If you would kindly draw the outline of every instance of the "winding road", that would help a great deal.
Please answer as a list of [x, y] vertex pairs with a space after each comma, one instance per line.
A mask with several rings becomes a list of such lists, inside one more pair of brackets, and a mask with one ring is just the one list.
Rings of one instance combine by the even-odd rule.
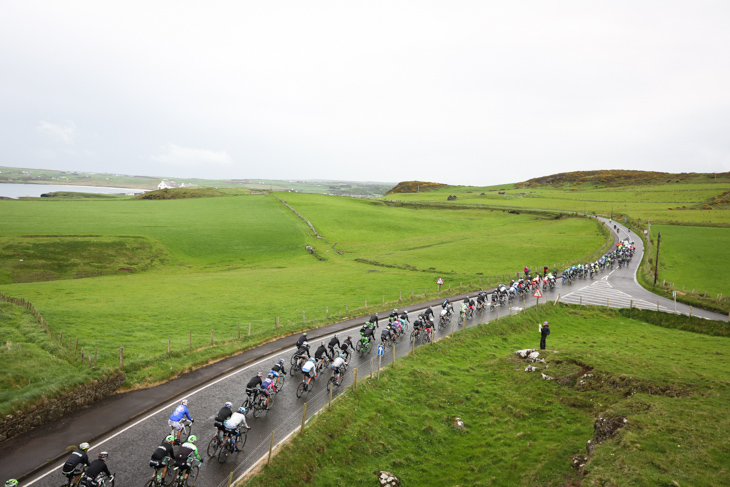
[[[88, 441], [92, 443], [91, 458], [101, 451], [110, 451], [109, 467], [117, 476], [117, 486], [135, 485], [142, 487], [152, 474], [147, 462], [155, 448], [168, 433], [167, 418], [182, 398], [188, 398], [190, 411], [194, 419], [193, 433], [199, 437], [198, 446], [203, 456], [209, 440], [214, 433], [213, 418], [226, 400], [239, 405], [244, 397], [245, 383], [259, 371], [266, 373], [278, 358], [284, 358], [288, 365], [296, 337], [286, 337], [153, 388], [114, 396], [62, 419], [0, 444], [0, 471], [5, 478], [25, 478], [21, 486], [58, 487], [64, 481], [59, 468], [67, 456], [66, 445]], [[300, 428], [305, 401], [308, 418], [327, 406], [328, 396], [325, 385], [328, 374], [323, 374], [309, 394], [297, 400], [295, 392], [300, 377], [289, 377], [282, 391], [276, 395], [273, 407], [259, 418], [248, 417], [251, 430], [243, 452], [232, 455], [225, 464], [206, 458], [196, 485], [202, 487], [221, 487], [226, 484], [232, 471], [234, 481], [267, 457], [273, 430], [276, 445]], [[546, 299], [552, 303], [560, 296], [560, 302], [617, 307], [633, 306], [674, 312], [674, 301], [656, 296], [639, 286], [634, 276], [644, 250], [642, 240], [635, 238], [637, 250], [631, 265], [601, 272], [593, 279], [580, 279], [570, 284], [558, 284], [554, 290], [546, 292]], [[310, 331], [312, 351], [323, 341], [328, 342], [332, 334], [357, 336], [363, 317]], [[342, 386], [334, 392], [339, 395], [352, 383], [355, 367], [361, 380], [370, 375], [371, 365], [377, 369], [378, 360], [375, 349], [364, 357], [353, 356]], [[409, 353], [412, 347], [405, 337], [394, 349], [385, 349], [383, 366]], [[507, 306], [499, 310], [476, 315], [466, 326], [473, 326], [510, 313]], [[438, 315], [440, 300], [406, 307], [412, 319], [430, 303]], [[727, 316], [695, 309], [692, 315], [727, 321]], [[628, 235], [625, 226], [603, 220], [612, 229], [617, 224], [616, 241]], [[535, 299], [514, 302], [512, 311], [535, 305]], [[434, 334], [437, 340], [453, 330], [450, 326]], [[689, 314], [689, 306], [677, 304], [677, 312]], [[451, 297], [454, 302], [465, 295]]]

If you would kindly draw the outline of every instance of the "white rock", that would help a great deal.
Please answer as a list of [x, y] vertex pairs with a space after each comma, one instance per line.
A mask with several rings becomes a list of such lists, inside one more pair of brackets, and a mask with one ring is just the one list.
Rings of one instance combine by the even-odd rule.
[[525, 372], [533, 372], [537, 370], [537, 368], [531, 365], [528, 365], [525, 370]]
[[539, 357], [539, 352], [537, 351], [532, 351], [528, 356], [529, 359], [533, 361], [537, 360]]
[[525, 358], [531, 353], [536, 351], [536, 349], [525, 349], [523, 350], [519, 350], [514, 352], [515, 354], [521, 358]]
[[543, 373], [541, 373], [541, 378], [545, 380], [554, 380], [554, 378]]

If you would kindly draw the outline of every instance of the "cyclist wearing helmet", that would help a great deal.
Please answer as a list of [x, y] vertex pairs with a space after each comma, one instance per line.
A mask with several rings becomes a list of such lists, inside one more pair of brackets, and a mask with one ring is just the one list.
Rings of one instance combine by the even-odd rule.
[[253, 392], [262, 384], [263, 380], [262, 379], [263, 375], [260, 371], [247, 383], [246, 388], [246, 393], [249, 394]]
[[307, 342], [307, 334], [305, 331], [299, 339], [298, 339], [296, 343], [296, 347], [299, 349], [302, 345], [303, 343]]
[[215, 418], [214, 422], [214, 426], [216, 426], [220, 431], [223, 426], [224, 421], [231, 417], [232, 413], [232, 403], [227, 401], [220, 410]]
[[174, 458], [174, 454], [173, 445], [176, 438], [172, 435], [168, 435], [155, 450], [152, 455], [149, 463], [150, 467], [157, 469], [164, 466], [166, 458]]
[[68, 458], [62, 468], [62, 474], [68, 478], [78, 475], [82, 470], [84, 466], [88, 466], [90, 462], [87, 453], [90, 445], [85, 442], [80, 444], [78, 449], [73, 452]]
[[314, 380], [317, 376], [318, 378], [317, 368], [315, 364], [314, 358], [310, 358], [302, 367], [302, 371], [305, 378], [308, 376]]
[[341, 354], [337, 357], [336, 357], [331, 366], [333, 373], [337, 378], [336, 385], [339, 386], [340, 380], [341, 368], [346, 365], [345, 358], [345, 354]]
[[243, 407], [239, 407], [237, 411], [233, 413], [231, 417], [224, 423], [225, 428], [226, 440], [227, 440], [232, 436], [236, 437], [240, 436], [240, 427], [242, 426], [249, 430], [251, 429], [247, 424], [245, 416], [247, 410]]
[[381, 342], [385, 342], [389, 340], [392, 336], [392, 332], [391, 327], [387, 326], [382, 330], [381, 335]]
[[337, 334], [335, 334], [328, 344], [328, 348], [330, 357], [335, 357], [337, 354], [334, 347], [336, 346], [341, 349], [341, 345], [339, 340]]
[[434, 317], [434, 312], [432, 308], [432, 307], [429, 306], [423, 313], [427, 320], [428, 319], [429, 321], [433, 321]]
[[351, 336], [348, 335], [346, 339], [342, 342], [340, 346], [342, 353], [342, 354], [346, 355], [347, 359], [349, 359], [350, 354], [350, 350], [353, 349], [353, 345], [351, 340]]
[[272, 391], [275, 391], [274, 386], [274, 378], [272, 374], [268, 374], [267, 378], [263, 380], [260, 386], [260, 393], [264, 395], [267, 399], [266, 401], [267, 405], [266, 409], [269, 409], [269, 398]]
[[370, 323], [366, 323], [360, 330], [361, 337], [363, 338], [366, 343], [369, 343], [372, 338], [373, 338], [374, 334], [374, 327]]
[[302, 344], [295, 353], [294, 357], [296, 358], [304, 356], [308, 359], [310, 358], [309, 347], [310, 349], [308, 342], [306, 341], [302, 343]]
[[315, 361], [319, 364], [321, 363], [324, 364], [323, 357], [325, 354], [331, 362], [332, 358], [325, 347], [324, 341], [323, 340], [314, 355]]
[[409, 316], [408, 318], [408, 313], [405, 309], [401, 314], [400, 317], [401, 321], [410, 323]]
[[191, 435], [185, 443], [181, 447], [177, 453], [175, 458], [176, 466], [182, 472], [184, 472], [184, 479], [187, 479], [189, 473], [192, 466], [192, 460], [197, 459], [202, 465], [203, 461], [200, 455], [195, 444], [197, 442], [197, 438], [195, 435]]
[[183, 399], [173, 412], [168, 421], [169, 426], [176, 431], [176, 437], [179, 441], [179, 439], [183, 426], [180, 422], [186, 416], [192, 423], [193, 421], [190, 415], [187, 407], [188, 401], [187, 399]]
[[269, 373], [275, 377], [275, 385], [274, 387], [276, 392], [279, 392], [280, 388], [280, 381], [279, 379], [280, 375], [286, 376], [285, 365], [284, 367], [285, 362], [284, 359], [279, 359], [277, 363], [274, 365]]
[[101, 479], [100, 476], [105, 475], [111, 478], [111, 474], [106, 463], [109, 455], [107, 452], [102, 452], [98, 454], [98, 459], [91, 462], [85, 473], [85, 477], [84, 479], [86, 487], [98, 487]]

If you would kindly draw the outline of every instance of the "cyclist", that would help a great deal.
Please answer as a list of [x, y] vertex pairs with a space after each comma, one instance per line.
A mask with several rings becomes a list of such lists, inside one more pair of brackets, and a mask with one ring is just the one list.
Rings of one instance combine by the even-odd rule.
[[369, 320], [369, 322], [373, 324], [375, 328], [379, 326], [378, 320], [379, 322], [377, 314], [372, 314]]
[[408, 318], [408, 313], [405, 309], [401, 314], [400, 316], [400, 320], [403, 322], [407, 322], [410, 323], [409, 316]]
[[84, 466], [88, 466], [90, 462], [88, 456], [87, 451], [90, 447], [89, 443], [84, 442], [79, 445], [79, 448], [70, 455], [62, 467], [62, 474], [70, 480], [71, 478], [80, 474]]
[[264, 395], [266, 398], [266, 409], [269, 410], [269, 400], [271, 392], [275, 391], [274, 384], [274, 376], [270, 373], [267, 378], [263, 380], [260, 386], [259, 393]]
[[180, 422], [186, 416], [191, 422], [195, 421], [190, 417], [189, 411], [187, 407], [188, 401], [187, 399], [183, 399], [177, 407], [169, 418], [168, 423], [170, 427], [176, 431], [176, 444], [179, 444], [179, 439], [183, 426]]
[[[173, 445], [176, 438], [172, 435], [168, 435], [155, 450], [152, 455], [149, 464], [154, 469], [158, 469], [165, 466], [166, 458], [174, 458], [174, 454]], [[161, 480], [162, 474], [158, 472], [158, 480]]]
[[416, 334], [416, 335], [420, 335], [421, 328], [425, 325], [422, 319], [423, 315], [419, 315], [419, 316], [413, 323], [413, 329]]
[[91, 462], [85, 473], [84, 483], [88, 487], [98, 487], [101, 474], [107, 475], [106, 476], [111, 478], [111, 473], [106, 463], [109, 455], [108, 452], [100, 452], [96, 461]]
[[399, 320], [401, 319], [397, 319], [390, 325], [393, 330], [395, 337], [400, 336], [403, 330], [403, 323]]
[[434, 317], [434, 312], [432, 308], [432, 307], [429, 306], [424, 312], [423, 314], [427, 320], [433, 321]]
[[337, 357], [336, 357], [331, 366], [333, 371], [332, 375], [336, 377], [335, 383], [338, 387], [340, 385], [341, 373], [341, 369], [346, 363], [344, 354], [341, 354]]
[[304, 356], [308, 359], [310, 358], [309, 347], [310, 349], [308, 342], [304, 341], [295, 354], [294, 353], [294, 358], [297, 359]]
[[329, 340], [328, 346], [329, 356], [334, 358], [337, 354], [335, 347], [341, 348], [341, 345], [339, 340], [337, 336], [337, 334], [336, 333], [330, 341]]
[[389, 327], [384, 327], [384, 328], [381, 333], [381, 342], [386, 343], [392, 336], [392, 329]]
[[319, 370], [322, 370], [324, 366], [324, 359], [325, 355], [331, 362], [332, 358], [327, 351], [324, 341], [322, 341], [316, 352], [314, 357], [317, 364]]
[[220, 410], [215, 418], [214, 422], [214, 426], [220, 431], [221, 431], [223, 427], [223, 423], [232, 415], [232, 403], [227, 401]]
[[390, 322], [398, 318], [398, 309], [395, 309], [390, 313], [389, 318]]
[[307, 334], [305, 331], [299, 339], [298, 339], [296, 343], [296, 347], [299, 349], [302, 345], [303, 343], [307, 342]]
[[[237, 412], [233, 413], [231, 417], [224, 423], [225, 433], [225, 440], [227, 441], [232, 435], [237, 439], [240, 434], [238, 429], [241, 424], [248, 430], [252, 429], [247, 424], [245, 416], [247, 410], [243, 407], [239, 407]], [[238, 451], [237, 448], [233, 451]]]
[[371, 343], [370, 342], [371, 338], [373, 338], [374, 334], [374, 329], [375, 327], [371, 324], [373, 323], [365, 323], [361, 329], [360, 330], [360, 334], [365, 344]]
[[349, 360], [350, 354], [350, 350], [354, 348], [351, 340], [351, 336], [348, 335], [346, 339], [340, 345], [342, 353], [346, 355], [347, 359], [348, 360]]
[[433, 339], [432, 338], [433, 323], [428, 320], [425, 320], [424, 322], [424, 326], [425, 330], [428, 335], [429, 340]]
[[310, 377], [314, 381], [315, 378], [318, 377], [317, 369], [313, 358], [311, 358], [302, 366], [303, 378]]
[[178, 451], [175, 458], [177, 468], [184, 474], [184, 478], [187, 479], [191, 468], [193, 459], [197, 459], [202, 465], [203, 461], [200, 455], [195, 444], [197, 442], [197, 438], [195, 435], [191, 435]]
[[280, 359], [272, 368], [270, 372], [276, 379], [275, 389], [277, 393], [279, 390], [279, 376], [281, 375], [286, 376], [286, 373], [284, 365], [285, 362], [284, 359]]

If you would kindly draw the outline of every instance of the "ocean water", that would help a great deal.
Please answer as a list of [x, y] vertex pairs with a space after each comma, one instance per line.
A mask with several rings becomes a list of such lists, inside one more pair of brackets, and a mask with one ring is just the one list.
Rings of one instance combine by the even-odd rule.
[[44, 193], [60, 191], [64, 191], [105, 194], [135, 194], [144, 192], [148, 190], [137, 189], [106, 187], [76, 186], [64, 185], [29, 184], [0, 183], [0, 197], [18, 198], [21, 197], [39, 197]]

